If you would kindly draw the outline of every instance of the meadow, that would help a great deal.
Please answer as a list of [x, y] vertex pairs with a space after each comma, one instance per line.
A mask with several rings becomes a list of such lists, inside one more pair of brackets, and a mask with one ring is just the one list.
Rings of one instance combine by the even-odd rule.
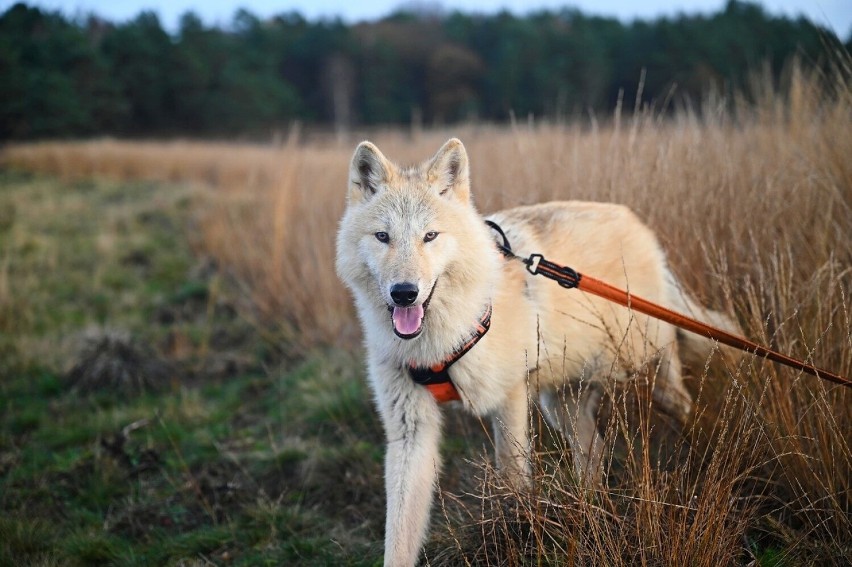
[[[0, 396], [0, 563], [40, 565], [91, 564], [335, 564], [372, 565], [380, 562], [384, 514], [381, 431], [363, 376], [357, 320], [333, 268], [335, 229], [343, 210], [348, 161], [358, 138], [332, 139], [295, 132], [281, 145], [101, 140], [7, 145], [0, 154]], [[470, 156], [474, 199], [481, 212], [555, 199], [610, 201], [629, 205], [659, 234], [674, 272], [704, 304], [733, 312], [748, 336], [848, 377], [852, 372], [852, 95], [847, 71], [824, 77], [792, 65], [779, 85], [757, 75], [747, 93], [730, 97], [709, 93], [699, 109], [684, 105], [671, 113], [624, 103], [607, 117], [584, 116], [563, 124], [518, 119], [506, 126], [471, 124], [440, 130], [387, 129], [365, 132], [393, 161], [412, 162], [430, 156], [450, 135], [462, 139]], [[486, 426], [449, 409], [440, 489], [424, 560], [429, 565], [846, 565], [852, 556], [852, 392], [748, 355], [738, 362], [716, 355], [702, 368], [690, 368], [687, 386], [697, 398], [693, 414], [682, 427], [653, 412], [642, 377], [610, 390], [601, 425], [612, 444], [605, 488], [582, 490], [573, 475], [567, 448], [532, 411], [536, 447], [533, 492], [516, 494], [494, 472]]]

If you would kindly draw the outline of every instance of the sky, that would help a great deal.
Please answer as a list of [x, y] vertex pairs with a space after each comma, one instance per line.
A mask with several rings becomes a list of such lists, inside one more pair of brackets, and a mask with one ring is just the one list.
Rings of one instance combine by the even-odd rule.
[[[310, 19], [339, 16], [348, 23], [377, 19], [406, 4], [437, 5], [449, 10], [457, 9], [469, 13], [493, 13], [505, 8], [516, 14], [523, 14], [536, 9], [548, 8], [575, 7], [588, 14], [616, 17], [626, 22], [637, 18], [651, 19], [664, 15], [706, 13], [718, 11], [726, 0], [470, 0], [462, 2], [410, 0], [184, 0], [33, 0], [26, 3], [72, 15], [93, 12], [111, 21], [122, 21], [132, 18], [145, 8], [158, 13], [165, 27], [175, 30], [180, 15], [188, 10], [196, 11], [207, 24], [227, 24], [237, 9], [243, 6], [260, 18], [284, 12], [297, 11]], [[844, 41], [852, 35], [852, 0], [762, 0], [761, 3], [769, 13], [794, 17], [804, 15], [811, 20], [832, 30]], [[5, 11], [16, 0], [0, 0], [0, 10]]]

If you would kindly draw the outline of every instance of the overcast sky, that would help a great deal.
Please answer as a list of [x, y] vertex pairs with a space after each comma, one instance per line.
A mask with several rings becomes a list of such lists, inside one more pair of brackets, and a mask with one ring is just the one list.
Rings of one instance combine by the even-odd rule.
[[[585, 13], [616, 17], [626, 21], [638, 18], [646, 19], [681, 13], [704, 13], [717, 11], [725, 4], [724, 0], [472, 0], [461, 2], [443, 2], [395, 0], [316, 0], [309, 1], [277, 0], [114, 0], [108, 1], [85, 0], [37, 0], [26, 3], [63, 11], [66, 15], [93, 12], [113, 21], [122, 21], [133, 17], [145, 8], [157, 11], [166, 27], [174, 30], [180, 14], [190, 10], [197, 12], [205, 22], [227, 24], [238, 7], [244, 7], [260, 17], [296, 10], [310, 19], [339, 16], [348, 22], [376, 19], [407, 3], [440, 5], [447, 9], [458, 9], [465, 12], [493, 13], [504, 8], [518, 14], [541, 8], [577, 7]], [[762, 0], [761, 4], [771, 13], [792, 16], [804, 15], [813, 21], [834, 30], [843, 40], [847, 39], [852, 31], [852, 0]], [[0, 0], [0, 7], [3, 11], [16, 2], [12, 0]]]

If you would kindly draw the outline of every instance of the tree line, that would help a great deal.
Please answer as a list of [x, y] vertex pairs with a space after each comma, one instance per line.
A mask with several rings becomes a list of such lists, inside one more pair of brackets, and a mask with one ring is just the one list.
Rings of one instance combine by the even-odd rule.
[[184, 13], [175, 32], [167, 31], [155, 13], [146, 11], [128, 22], [112, 23], [93, 15], [78, 19], [18, 3], [0, 15], [0, 139], [24, 139], [98, 135], [137, 136], [265, 136], [294, 122], [345, 128], [361, 125], [418, 123], [439, 124], [467, 120], [505, 121], [512, 113], [554, 119], [590, 112], [610, 112], [622, 97], [631, 102], [639, 92], [643, 102], [664, 105], [664, 101], [697, 101], [710, 87], [727, 92], [742, 88], [750, 73], [766, 64], [776, 80], [793, 55], [817, 66], [826, 64], [834, 54], [849, 50], [852, 36], [843, 45], [833, 33], [802, 18], [774, 17], [755, 4], [732, 0], [712, 16], [682, 16], [625, 24], [616, 19], [585, 15], [577, 10], [543, 11], [523, 16], [502, 12], [491, 16], [403, 8], [378, 21], [347, 25], [338, 19], [310, 21], [295, 12], [264, 19], [239, 9], [227, 26], [208, 26], [193, 12]]

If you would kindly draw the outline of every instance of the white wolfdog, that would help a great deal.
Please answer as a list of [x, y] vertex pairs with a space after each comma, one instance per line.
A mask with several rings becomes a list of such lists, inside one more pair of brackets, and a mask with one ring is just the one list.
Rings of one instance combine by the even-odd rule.
[[[590, 386], [644, 367], [656, 372], [655, 399], [681, 418], [689, 413], [692, 399], [682, 383], [679, 349], [692, 360], [705, 360], [713, 345], [699, 337], [682, 335], [671, 326], [576, 290], [567, 292], [553, 282], [528, 274], [521, 263], [504, 259], [495, 244], [495, 235], [471, 203], [468, 158], [461, 141], [451, 138], [431, 160], [415, 167], [396, 167], [370, 142], [361, 142], [351, 161], [346, 209], [337, 238], [337, 273], [352, 291], [365, 336], [369, 377], [387, 437], [385, 472], [387, 504], [384, 562], [393, 566], [414, 564], [424, 539], [440, 461], [441, 411], [431, 391], [413, 380], [410, 367], [428, 367], [445, 360], [474, 336], [482, 339], [453, 364], [450, 376], [464, 407], [478, 416], [492, 416], [497, 464], [512, 481], [523, 485], [529, 472], [528, 389], [538, 395], [546, 419], [566, 436], [580, 475], [600, 475], [601, 439], [595, 423], [601, 390]], [[490, 218], [502, 226], [518, 254], [539, 253], [643, 297], [732, 330], [737, 326], [725, 315], [702, 308], [678, 290], [655, 235], [622, 205], [579, 202], [556, 202], [501, 211]], [[490, 332], [476, 334], [487, 313], [492, 313]]]

